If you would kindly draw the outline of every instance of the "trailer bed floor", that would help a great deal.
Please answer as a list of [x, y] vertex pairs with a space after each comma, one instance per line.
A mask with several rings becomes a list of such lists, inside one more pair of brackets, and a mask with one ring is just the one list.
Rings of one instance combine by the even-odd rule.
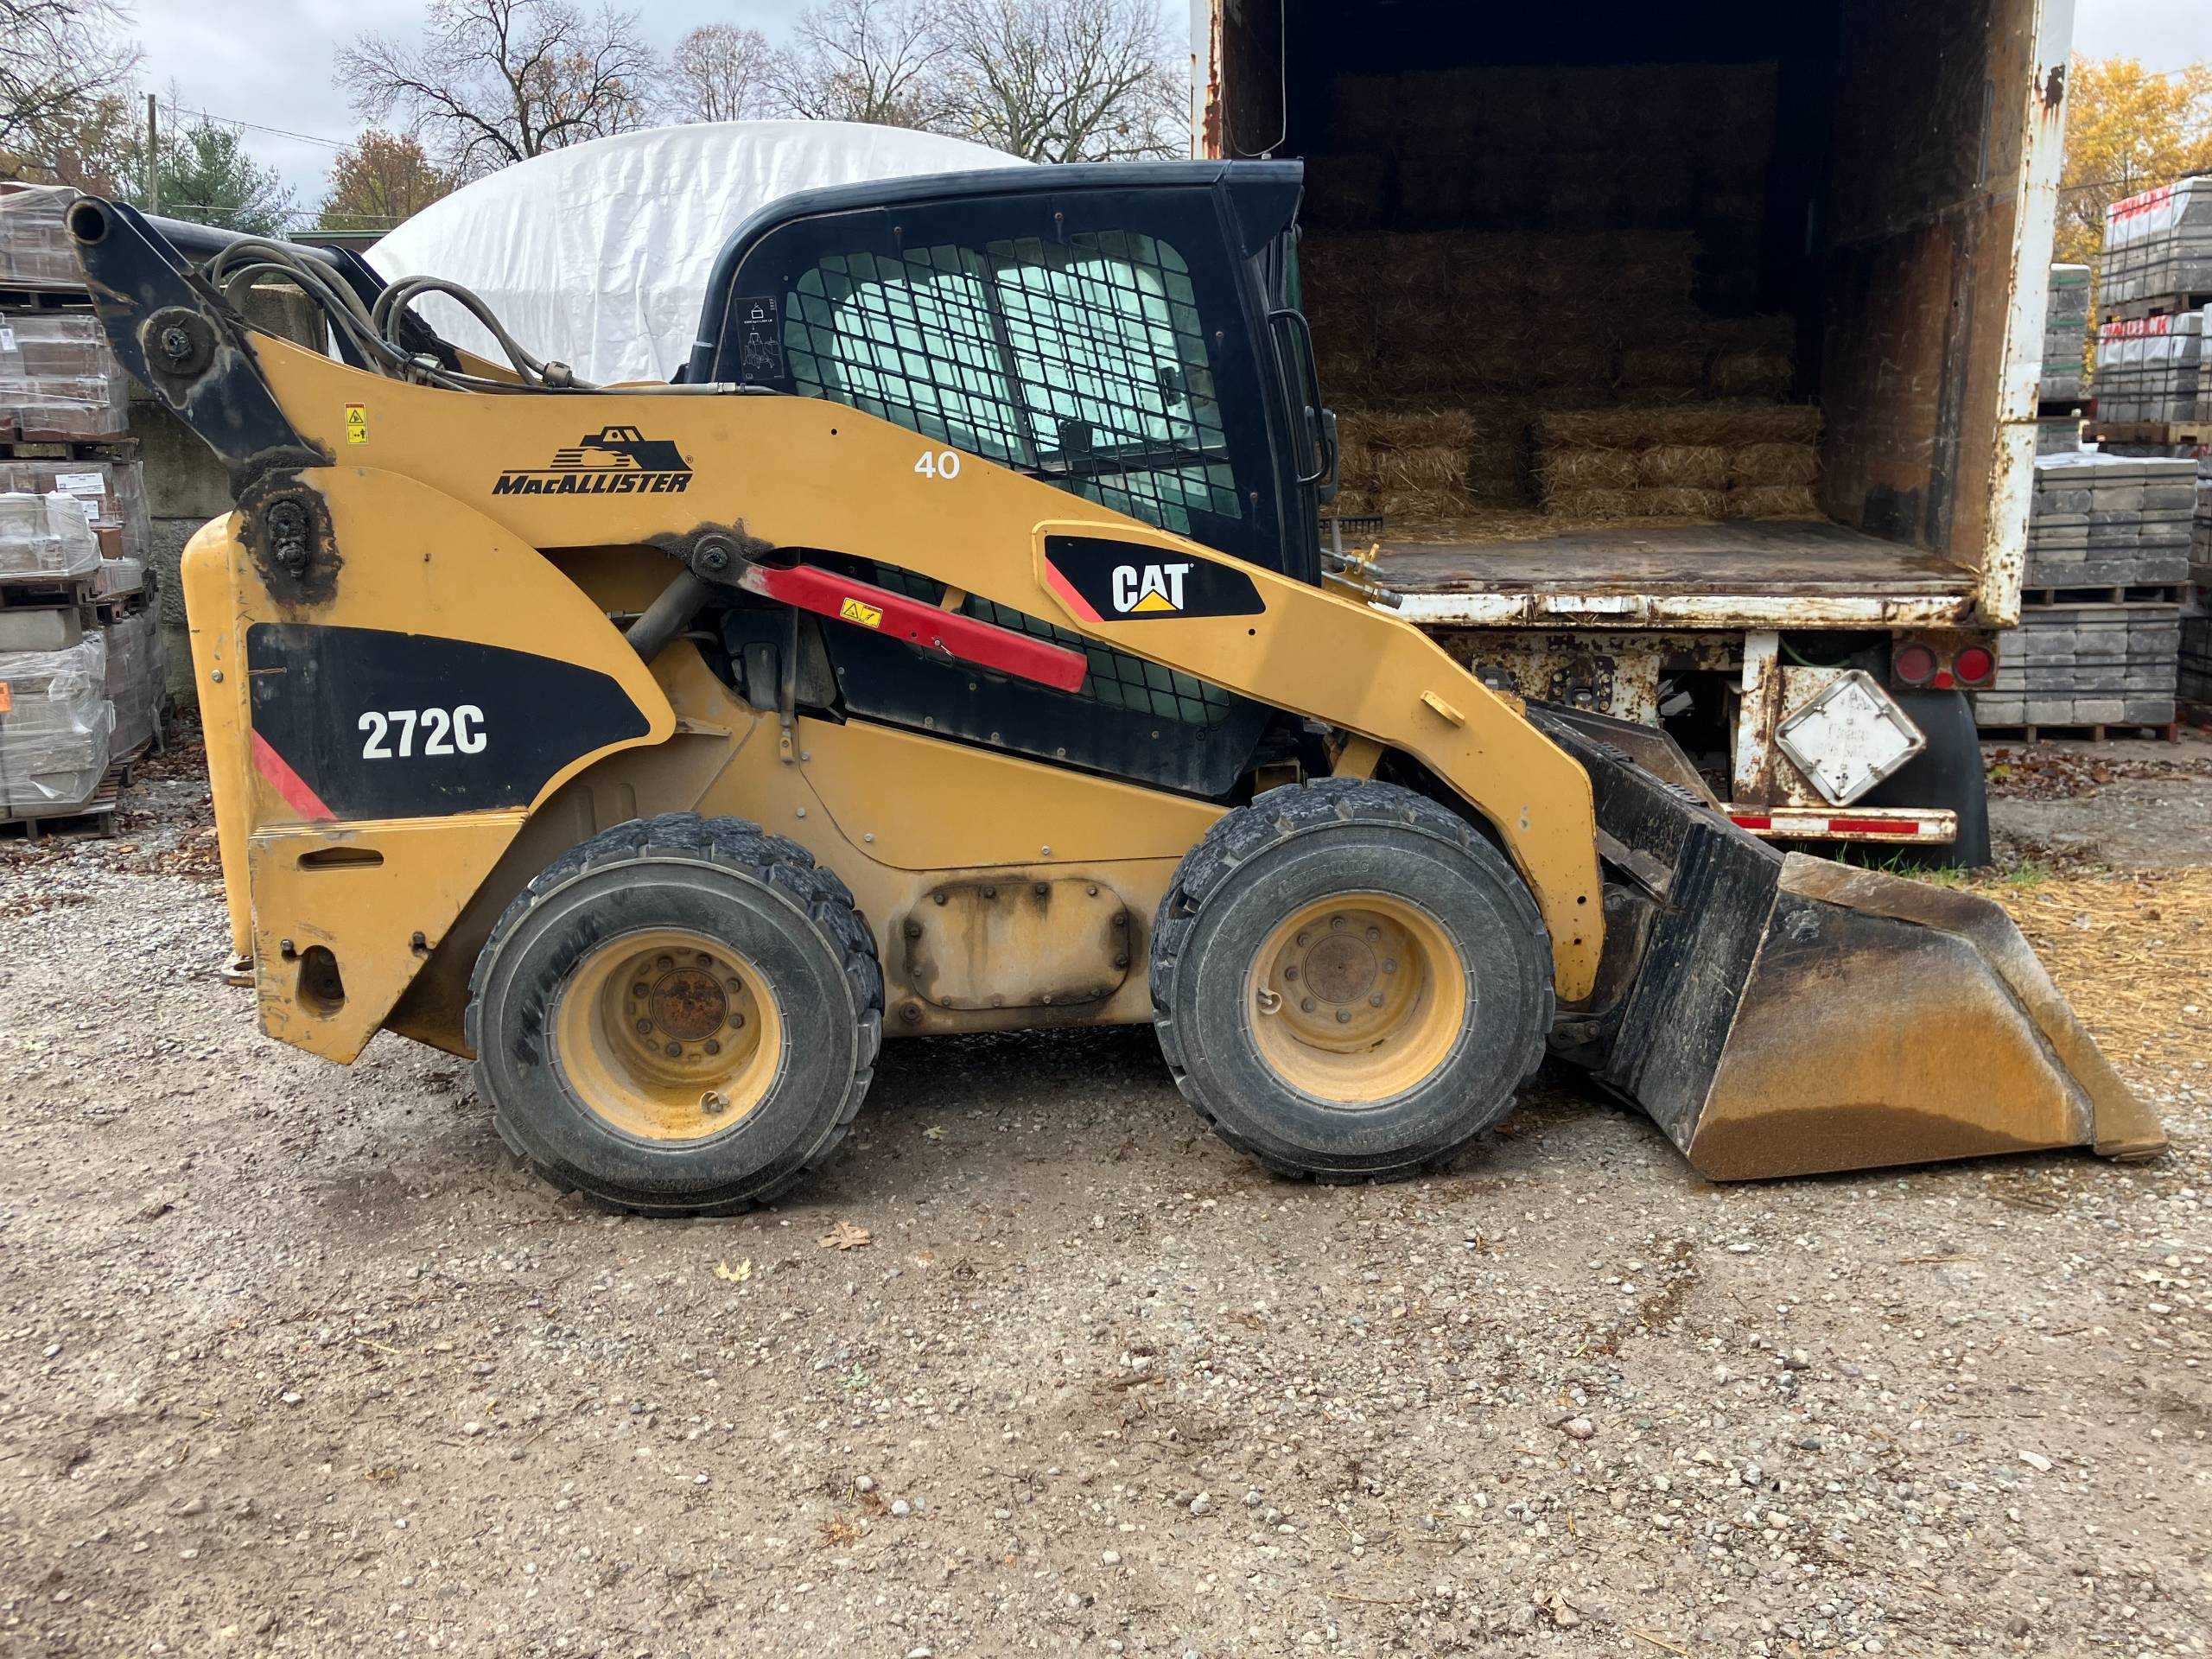
[[1472, 590], [1492, 593], [1604, 592], [1644, 594], [1790, 595], [1799, 594], [1961, 594], [1974, 590], [1974, 575], [1936, 554], [1823, 521], [1773, 521], [1582, 528], [1548, 536], [1506, 540], [1478, 539], [1479, 520], [1465, 524], [1405, 525], [1382, 541], [1376, 573], [1385, 587], [1408, 594]]

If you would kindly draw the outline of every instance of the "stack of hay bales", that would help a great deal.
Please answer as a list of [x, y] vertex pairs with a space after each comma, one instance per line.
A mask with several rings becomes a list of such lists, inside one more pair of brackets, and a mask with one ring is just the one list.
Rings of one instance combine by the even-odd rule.
[[1630, 405], [1558, 411], [1541, 416], [1535, 425], [1535, 470], [1545, 512], [1558, 518], [1582, 521], [1644, 518], [1704, 519], [1813, 518], [1821, 516], [1814, 486], [1817, 480], [1820, 411], [1813, 406], [1732, 402]]

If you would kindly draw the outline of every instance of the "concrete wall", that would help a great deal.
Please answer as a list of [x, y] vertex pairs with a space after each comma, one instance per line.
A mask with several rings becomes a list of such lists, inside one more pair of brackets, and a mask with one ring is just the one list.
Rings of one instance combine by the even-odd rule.
[[[130, 431], [139, 445], [151, 534], [146, 557], [150, 568], [159, 572], [161, 624], [167, 645], [170, 689], [183, 705], [196, 706], [197, 695], [193, 676], [178, 563], [185, 543], [206, 522], [228, 515], [234, 505], [226, 471], [206, 444], [141, 386], [132, 385]], [[264, 283], [250, 294], [244, 309], [254, 326], [296, 342], [321, 345], [321, 314], [307, 296], [288, 285]]]

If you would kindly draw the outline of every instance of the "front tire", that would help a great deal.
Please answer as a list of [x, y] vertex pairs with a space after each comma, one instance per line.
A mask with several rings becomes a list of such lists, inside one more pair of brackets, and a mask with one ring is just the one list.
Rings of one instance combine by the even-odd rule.
[[1329, 1179], [1399, 1179], [1444, 1161], [1500, 1119], [1541, 1058], [1554, 1010], [1551, 944], [1533, 898], [1505, 858], [1462, 818], [1405, 788], [1349, 779], [1272, 791], [1220, 820], [1183, 862], [1155, 925], [1151, 982], [1159, 1040], [1182, 1093], [1224, 1138], [1279, 1173]]
[[528, 886], [496, 925], [473, 973], [465, 1034], [476, 1052], [475, 1082], [508, 1146], [550, 1180], [614, 1208], [655, 1215], [728, 1214], [772, 1199], [799, 1181], [841, 1141], [865, 1096], [880, 1040], [882, 983], [871, 939], [842, 884], [795, 844], [741, 821], [670, 814], [620, 826], [570, 850]]

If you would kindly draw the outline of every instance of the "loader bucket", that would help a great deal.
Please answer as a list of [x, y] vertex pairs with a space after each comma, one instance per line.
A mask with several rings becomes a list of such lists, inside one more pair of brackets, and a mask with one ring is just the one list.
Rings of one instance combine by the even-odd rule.
[[1654, 730], [1558, 709], [1532, 709], [1530, 717], [1590, 771], [1606, 863], [1609, 947], [1597, 999], [1561, 1019], [1553, 1046], [1652, 1117], [1702, 1174], [1719, 1180], [1782, 1177], [2079, 1145], [2120, 1159], [2150, 1155], [2166, 1144], [2161, 1125], [2120, 1081], [2002, 909], [1979, 896], [1777, 849], [1731, 823], [1672, 741]]

